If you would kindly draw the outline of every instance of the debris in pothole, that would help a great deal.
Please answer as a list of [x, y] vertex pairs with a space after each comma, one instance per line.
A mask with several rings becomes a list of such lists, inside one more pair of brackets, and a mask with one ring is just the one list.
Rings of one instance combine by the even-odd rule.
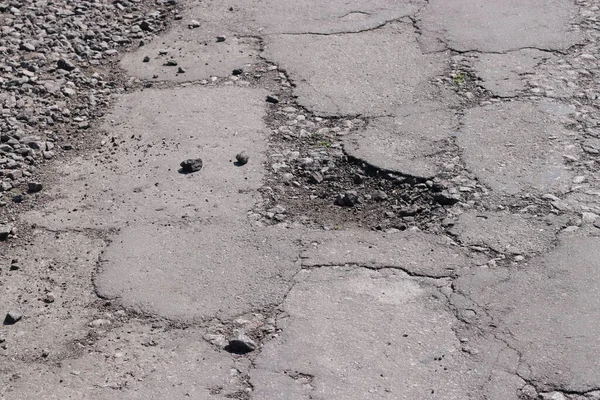
[[239, 152], [236, 156], [237, 163], [240, 165], [244, 165], [248, 163], [249, 159], [249, 157], [246, 151]]
[[358, 195], [356, 191], [348, 191], [338, 195], [335, 200], [335, 204], [340, 206], [351, 207], [363, 202], [364, 198]]
[[4, 325], [12, 325], [22, 319], [22, 315], [19, 311], [15, 310], [10, 310], [6, 315], [4, 321]]
[[273, 95], [268, 95], [266, 98], [266, 102], [270, 103], [275, 104], [279, 103], [279, 98], [277, 96]]
[[228, 344], [225, 348], [226, 351], [236, 354], [245, 354], [254, 351], [257, 347], [256, 342], [242, 332], [236, 332], [230, 340]]
[[180, 163], [181, 168], [181, 172], [186, 173], [191, 173], [196, 172], [201, 170], [203, 166], [203, 163], [201, 158], [198, 158], [194, 159], [188, 159]]

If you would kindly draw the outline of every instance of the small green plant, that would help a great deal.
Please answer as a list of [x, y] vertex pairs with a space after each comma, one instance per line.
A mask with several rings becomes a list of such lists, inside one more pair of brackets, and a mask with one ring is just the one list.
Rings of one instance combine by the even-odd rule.
[[466, 80], [466, 77], [464, 73], [463, 72], [459, 72], [453, 79], [454, 83], [458, 85], [462, 85], [465, 84]]
[[326, 148], [328, 148], [333, 144], [329, 141], [327, 140], [323, 140], [319, 142], [319, 145]]

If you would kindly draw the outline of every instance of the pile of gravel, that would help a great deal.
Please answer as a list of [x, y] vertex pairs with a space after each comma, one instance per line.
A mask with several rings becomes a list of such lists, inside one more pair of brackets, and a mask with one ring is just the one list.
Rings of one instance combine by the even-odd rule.
[[121, 1], [103, 0], [16, 0], [5, 2], [0, 2], [0, 205], [3, 209], [2, 214], [6, 215], [15, 197], [28, 192], [28, 183], [35, 179], [37, 166], [59, 155], [62, 150], [70, 150], [85, 145], [92, 120], [102, 114], [112, 95], [124, 91], [124, 81], [120, 79], [116, 65], [120, 52], [143, 45], [165, 28], [169, 21], [178, 17], [177, 0], [144, 1], [140, 0]]

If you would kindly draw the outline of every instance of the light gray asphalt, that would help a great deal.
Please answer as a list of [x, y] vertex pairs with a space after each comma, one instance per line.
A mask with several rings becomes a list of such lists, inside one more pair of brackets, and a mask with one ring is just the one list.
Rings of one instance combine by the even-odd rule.
[[[50, 203], [19, 218], [35, 228], [31, 251], [11, 250], [20, 259], [44, 272], [44, 279], [66, 287], [55, 307], [19, 303], [17, 289], [6, 289], [10, 307], [21, 307], [28, 316], [1, 336], [9, 343], [1, 398], [167, 399], [396, 399], [587, 400], [600, 398], [598, 324], [600, 316], [598, 218], [600, 211], [600, 186], [597, 181], [598, 91], [593, 84], [597, 70], [593, 29], [583, 23], [600, 7], [598, 2], [498, 0], [357, 1], [278, 1], [186, 2], [182, 16], [167, 34], [124, 57], [120, 64], [128, 75], [143, 81], [135, 92], [119, 96], [102, 122], [105, 136], [97, 152], [58, 165], [61, 183], [49, 192]], [[298, 110], [319, 117], [361, 117], [365, 125], [335, 139], [357, 163], [410, 179], [427, 188], [442, 181], [459, 193], [474, 193], [469, 201], [460, 201], [430, 233], [415, 229], [382, 231], [280, 224], [264, 227], [256, 213], [267, 197], [285, 199], [272, 173], [274, 161], [289, 156], [273, 152], [270, 119], [284, 112], [264, 100], [274, 89], [287, 91]], [[248, 70], [260, 62], [279, 69], [276, 80], [258, 85], [230, 77], [234, 68]], [[224, 347], [228, 336], [245, 330], [259, 344], [247, 355], [229, 354]], [[204, 168], [195, 174], [180, 174], [179, 161], [201, 155]], [[251, 157], [247, 166], [235, 166], [235, 155], [244, 149]], [[39, 360], [39, 349], [50, 349], [49, 361]], [[178, 66], [165, 66], [168, 59], [176, 59]], [[468, 178], [480, 186], [464, 186]], [[270, 211], [272, 219], [286, 212]]]

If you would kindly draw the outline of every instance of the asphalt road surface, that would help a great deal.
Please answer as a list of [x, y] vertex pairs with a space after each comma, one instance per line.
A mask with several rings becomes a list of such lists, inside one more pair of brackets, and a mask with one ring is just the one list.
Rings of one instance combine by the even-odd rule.
[[[15, 74], [27, 59], [59, 59], [62, 55], [42, 48], [48, 34], [55, 46], [71, 43], [57, 69], [57, 106], [41, 94], [30, 106], [69, 117], [78, 112], [77, 133], [61, 133], [57, 116], [47, 128], [58, 132], [45, 143], [79, 143], [71, 153], [45, 144], [43, 165], [14, 175], [42, 138], [25, 140], [22, 129], [38, 129], [17, 110], [27, 106], [27, 86], [1, 76], [0, 108], [5, 121], [0, 158], [5, 204], [1, 227], [10, 226], [0, 243], [0, 312], [7, 317], [0, 329], [0, 398], [6, 399], [159, 399], [322, 400], [380, 399], [599, 400], [600, 392], [600, 2], [596, 0], [267, 0], [120, 2], [96, 0], [79, 7], [68, 2], [53, 21], [40, 12], [52, 2], [10, 2], [0, 6], [2, 73]], [[122, 19], [118, 41], [92, 12], [103, 8]], [[202, 159], [200, 171], [182, 171], [182, 160]], [[86, 95], [77, 109], [63, 111], [76, 96], [75, 88]], [[24, 74], [36, 94], [35, 67]], [[27, 185], [34, 177], [43, 183], [43, 190]], [[102, 99], [102, 113], [84, 113], [96, 109], [96, 99]], [[66, 20], [64, 33], [51, 27]], [[112, 41], [128, 47], [112, 51]], [[163, 16], [152, 7], [166, 7]], [[52, 93], [50, 81], [42, 93]]]

